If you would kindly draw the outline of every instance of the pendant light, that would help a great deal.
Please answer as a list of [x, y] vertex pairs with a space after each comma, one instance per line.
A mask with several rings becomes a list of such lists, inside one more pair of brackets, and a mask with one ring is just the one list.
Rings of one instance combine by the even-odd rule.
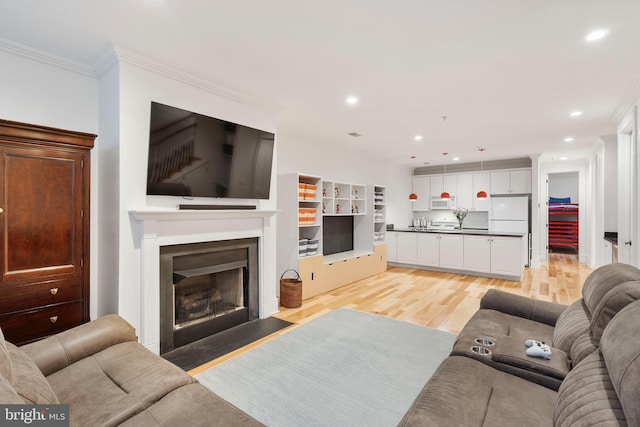
[[[450, 195], [447, 191], [443, 191], [439, 197], [443, 200], [448, 200], [450, 199]], [[449, 154], [445, 152], [443, 155], [445, 157], [444, 170], [443, 186], [443, 190], [444, 190], [444, 182], [446, 182], [446, 156]]]
[[[413, 175], [412, 178], [412, 191], [410, 195], [409, 196], [409, 200], [412, 202], [414, 202], [418, 200], [418, 198], [417, 194], [414, 193], [413, 188]], [[415, 160], [415, 156], [411, 156], [412, 161], [414, 158]]]
[[[476, 195], [477, 199], [487, 199], [487, 194], [484, 190], [480, 190]], [[478, 151], [480, 152], [481, 164], [481, 174], [483, 171], [483, 163], [482, 154], [485, 149], [483, 148], [478, 147]]]

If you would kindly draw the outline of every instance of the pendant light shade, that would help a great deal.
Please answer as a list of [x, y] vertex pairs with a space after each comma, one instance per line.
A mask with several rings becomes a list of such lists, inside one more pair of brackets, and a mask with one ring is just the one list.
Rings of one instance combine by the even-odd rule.
[[[487, 199], [487, 195], [486, 191], [482, 190], [479, 190], [476, 196], [478, 200], [479, 199]], [[480, 150], [481, 164], [481, 172], [483, 172], [483, 163], [482, 154], [485, 149], [483, 148], [478, 147], [479, 152]]]
[[[448, 200], [450, 199], [450, 195], [447, 191], [443, 189], [443, 191], [440, 196], [441, 199], [444, 200]], [[445, 157], [444, 170], [444, 177], [443, 182], [446, 182], [446, 157], [448, 153], [444, 152], [443, 155]]]
[[[412, 202], [414, 202], [418, 200], [418, 196], [413, 191], [413, 177], [412, 179], [412, 192], [409, 196], [409, 200]], [[415, 160], [415, 156], [411, 156], [412, 161], [414, 158]]]

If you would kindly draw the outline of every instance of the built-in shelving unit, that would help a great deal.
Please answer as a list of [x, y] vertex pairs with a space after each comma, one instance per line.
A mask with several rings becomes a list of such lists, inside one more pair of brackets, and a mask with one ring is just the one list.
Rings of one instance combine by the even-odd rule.
[[[386, 227], [385, 196], [385, 188], [381, 186], [364, 185], [325, 180], [320, 177], [306, 174], [288, 174], [278, 176], [278, 204], [277, 227], [278, 241], [277, 268], [280, 273], [292, 268], [298, 270], [303, 282], [303, 300], [386, 270], [386, 256], [385, 233]], [[327, 255], [333, 250], [323, 245], [324, 217], [353, 217], [353, 249]]]

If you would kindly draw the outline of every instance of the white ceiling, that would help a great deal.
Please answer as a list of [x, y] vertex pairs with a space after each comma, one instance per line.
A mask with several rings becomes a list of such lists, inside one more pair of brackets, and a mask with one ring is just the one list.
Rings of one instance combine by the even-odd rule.
[[[311, 2], [302, 0], [55, 0], [1, 0], [0, 5], [0, 37], [93, 67], [112, 44], [134, 51], [261, 102], [278, 106], [278, 126], [294, 129], [319, 142], [364, 151], [370, 155], [417, 166], [442, 163], [444, 151], [466, 163], [480, 160], [477, 146], [485, 147], [484, 160], [511, 158], [546, 152], [546, 158], [583, 155], [600, 135], [616, 133], [615, 115], [629, 100], [629, 93], [637, 86], [640, 68], [640, 1], [636, 0], [397, 0], [328, 0]], [[594, 43], [583, 41], [588, 32], [598, 28], [609, 29], [609, 37]], [[344, 99], [351, 94], [360, 98], [356, 106], [347, 106]], [[585, 112], [580, 118], [568, 116], [574, 109]], [[420, 143], [412, 139], [417, 133], [425, 137]], [[563, 141], [568, 135], [575, 139], [571, 144]], [[361, 137], [347, 135], [356, 131]]]

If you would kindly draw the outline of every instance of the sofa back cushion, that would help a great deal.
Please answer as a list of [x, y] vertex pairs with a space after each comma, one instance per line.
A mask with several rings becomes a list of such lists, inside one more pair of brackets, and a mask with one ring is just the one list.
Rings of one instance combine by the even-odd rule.
[[571, 348], [578, 337], [585, 334], [590, 334], [590, 328], [591, 318], [582, 298], [571, 305], [558, 317], [553, 334], [553, 347], [559, 348], [567, 354], [571, 356]]
[[599, 342], [602, 336], [603, 331], [615, 315], [628, 305], [640, 299], [640, 281], [631, 281], [622, 283], [610, 290], [605, 294], [592, 312], [591, 323], [591, 329], [594, 341]]
[[600, 344], [600, 350], [603, 356], [615, 391], [622, 405], [628, 424], [636, 426], [640, 425], [640, 333], [640, 300], [630, 304], [623, 309], [613, 318], [604, 331]]
[[39, 404], [57, 404], [59, 402], [49, 383], [30, 357], [13, 344], [7, 342], [6, 345], [12, 365], [13, 377], [11, 384], [19, 396], [23, 399], [22, 403]]
[[622, 283], [632, 281], [636, 281], [640, 280], [640, 269], [627, 264], [616, 263], [614, 264], [608, 264], [598, 268], [589, 274], [584, 283], [582, 291], [583, 296], [587, 310], [593, 315], [593, 313], [604, 296], [612, 289]]

